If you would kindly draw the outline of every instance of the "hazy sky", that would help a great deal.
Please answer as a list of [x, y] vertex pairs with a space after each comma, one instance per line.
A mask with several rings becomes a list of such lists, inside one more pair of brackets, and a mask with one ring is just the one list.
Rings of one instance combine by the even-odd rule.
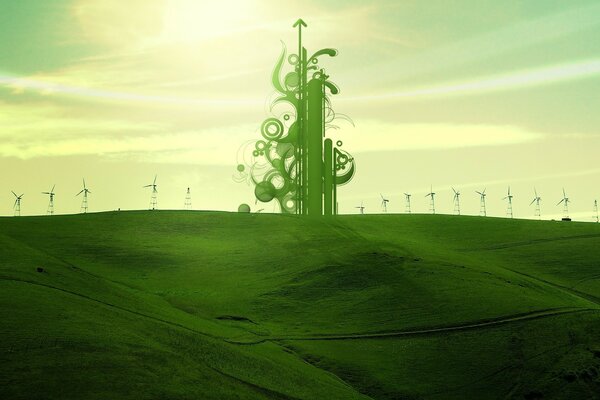
[[487, 186], [489, 214], [504, 216], [507, 185], [513, 189], [515, 217], [533, 217], [533, 186], [541, 193], [544, 218], [561, 217], [559, 205], [563, 186], [571, 200], [571, 217], [591, 222], [593, 201], [600, 198], [600, 40], [600, 1], [529, 1], [394, 1], [146, 0], [0, 0], [0, 215], [13, 215], [13, 191], [23, 194], [22, 215], [45, 214], [48, 198], [41, 194], [56, 184], [56, 213], [79, 212], [81, 181], [84, 176], [90, 189], [90, 211], [148, 208], [150, 190], [141, 188], [158, 174], [159, 208], [183, 208], [186, 188], [191, 187], [194, 209], [236, 210], [240, 202], [272, 212], [273, 205], [254, 205], [253, 188], [233, 181], [238, 148], [246, 141], [259, 138], [259, 125], [269, 114], [266, 104], [273, 91], [269, 76], [284, 41], [293, 48], [296, 38], [292, 25], [299, 16], [308, 23], [303, 39], [310, 51], [325, 46], [338, 48], [339, 56], [324, 63], [331, 78], [342, 90], [333, 100], [335, 111], [351, 116], [356, 127], [341, 122], [341, 129], [332, 133], [357, 160], [357, 173], [353, 181], [339, 190], [340, 212], [353, 213], [363, 200], [368, 212], [380, 212], [380, 192], [390, 199], [389, 212], [404, 212], [404, 192], [413, 193], [413, 212], [427, 212], [430, 184], [437, 194], [437, 212], [452, 212], [452, 185], [462, 192], [463, 214], [479, 213], [478, 191]]

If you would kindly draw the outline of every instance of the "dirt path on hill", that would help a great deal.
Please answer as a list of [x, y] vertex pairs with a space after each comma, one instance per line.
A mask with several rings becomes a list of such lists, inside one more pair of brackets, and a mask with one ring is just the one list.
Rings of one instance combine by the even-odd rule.
[[418, 336], [422, 336], [455, 332], [459, 332], [503, 325], [516, 322], [532, 320], [562, 315], [589, 312], [600, 312], [600, 308], [576, 308], [567, 307], [563, 308], [556, 308], [534, 311], [526, 313], [512, 315], [491, 319], [481, 320], [457, 325], [436, 327], [412, 330], [375, 333], [355, 334], [337, 334], [327, 335], [327, 334], [308, 336], [280, 336], [266, 337], [256, 341], [248, 341], [248, 342], [228, 340], [227, 341], [234, 344], [247, 345], [259, 344], [268, 341], [307, 341], [340, 340], [375, 339]]

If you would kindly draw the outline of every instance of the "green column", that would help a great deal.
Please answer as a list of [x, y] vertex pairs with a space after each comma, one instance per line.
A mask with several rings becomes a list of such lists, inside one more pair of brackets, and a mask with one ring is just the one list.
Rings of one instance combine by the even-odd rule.
[[333, 215], [334, 206], [333, 199], [333, 187], [334, 181], [333, 176], [334, 172], [333, 167], [333, 144], [331, 139], [326, 139], [324, 142], [324, 186], [323, 190], [324, 196], [324, 215]]
[[324, 89], [323, 82], [319, 79], [312, 79], [308, 84], [308, 108], [307, 117], [308, 121], [307, 138], [307, 175], [308, 203], [308, 215], [322, 215], [323, 167], [323, 138], [324, 134], [323, 117]]

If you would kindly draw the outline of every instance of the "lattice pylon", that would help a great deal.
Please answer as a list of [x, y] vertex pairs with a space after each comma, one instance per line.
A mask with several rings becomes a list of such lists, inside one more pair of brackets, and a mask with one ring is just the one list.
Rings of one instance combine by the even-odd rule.
[[188, 186], [185, 199], [184, 207], [186, 210], [190, 210], [192, 209], [191, 194], [190, 189]]
[[47, 210], [47, 214], [49, 215], [53, 215], [54, 213], [54, 196], [55, 195], [51, 194], [49, 200], [49, 202]]
[[83, 197], [80, 209], [80, 212], [85, 213], [87, 213], [88, 209], [88, 195], [87, 191], [84, 191], [83, 193]]

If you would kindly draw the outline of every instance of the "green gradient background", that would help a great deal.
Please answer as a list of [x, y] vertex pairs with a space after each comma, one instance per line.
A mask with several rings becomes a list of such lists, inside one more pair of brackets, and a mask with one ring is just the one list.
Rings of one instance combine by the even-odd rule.
[[[241, 202], [253, 202], [252, 188], [232, 181], [239, 143], [256, 138], [261, 121], [268, 115], [265, 105], [270, 92], [269, 73], [280, 50], [279, 39], [292, 46], [296, 35], [291, 26], [299, 16], [309, 23], [304, 40], [308, 48], [337, 47], [341, 56], [323, 63], [343, 92], [334, 98], [334, 108], [353, 117], [357, 127], [344, 125], [339, 134], [360, 167], [352, 184], [339, 190], [340, 213], [354, 213], [362, 200], [368, 213], [379, 212], [380, 192], [390, 199], [389, 212], [403, 212], [403, 191], [413, 192], [413, 211], [426, 213], [428, 185], [433, 184], [438, 212], [452, 212], [452, 186], [462, 190], [462, 213], [477, 214], [480, 200], [474, 191], [487, 186], [489, 214], [504, 215], [503, 200], [508, 183], [513, 187], [515, 217], [533, 217], [533, 185], [541, 192], [543, 218], [558, 218], [563, 185], [572, 201], [572, 218], [591, 222], [593, 200], [600, 197], [597, 151], [600, 145], [600, 73], [589, 62], [600, 60], [600, 5], [594, 1], [473, 1], [445, 2], [389, 1], [357, 2], [231, 1], [211, 2], [184, 0], [119, 2], [115, 0], [28, 1], [1, 1], [0, 27], [0, 215], [12, 215], [12, 190], [23, 194], [22, 215], [45, 214], [47, 199], [41, 193], [56, 184], [56, 213], [78, 212], [81, 179], [84, 175], [92, 192], [89, 211], [146, 208], [150, 193], [141, 189], [158, 173], [159, 208], [183, 208], [186, 187], [191, 187], [193, 208], [235, 210]], [[517, 77], [519, 84], [480, 85], [497, 76]], [[565, 71], [564, 65], [581, 67], [566, 80], [547, 73]], [[451, 90], [457, 84], [469, 83], [476, 90]], [[435, 88], [435, 95], [414, 95], [415, 91]]]

